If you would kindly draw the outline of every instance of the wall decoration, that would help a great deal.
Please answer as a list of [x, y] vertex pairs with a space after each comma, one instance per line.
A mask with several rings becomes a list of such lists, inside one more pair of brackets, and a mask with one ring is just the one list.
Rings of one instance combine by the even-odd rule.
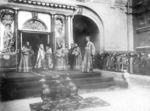
[[61, 45], [63, 48], [65, 46], [65, 42], [64, 33], [64, 16], [59, 15], [55, 15], [55, 32], [56, 44], [56, 48], [59, 46], [57, 45]]
[[47, 25], [46, 27], [45, 23], [38, 19], [37, 20], [35, 19], [31, 19], [29, 20], [23, 24], [23, 25], [22, 29], [27, 30], [40, 31], [47, 31]]
[[11, 28], [11, 24], [6, 24], [3, 37], [4, 48], [3, 51], [6, 52], [12, 52], [13, 48], [12, 50], [13, 43], [14, 45], [14, 40], [13, 33]]
[[2, 9], [1, 11], [0, 9], [1, 18], [1, 22], [4, 28], [3, 37], [2, 35], [3, 41], [3, 48], [2, 52], [7, 53], [14, 52], [14, 45], [13, 47], [15, 40], [13, 33], [12, 27], [14, 20], [14, 12], [12, 10], [8, 9]]

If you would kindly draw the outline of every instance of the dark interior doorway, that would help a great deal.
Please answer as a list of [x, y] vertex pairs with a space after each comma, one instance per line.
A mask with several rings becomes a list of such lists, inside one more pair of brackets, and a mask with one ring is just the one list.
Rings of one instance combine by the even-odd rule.
[[48, 43], [48, 34], [44, 34], [34, 33], [22, 33], [22, 45], [24, 45], [27, 41], [31, 44], [29, 45], [32, 46], [33, 51], [36, 52], [38, 51], [38, 48], [39, 44], [43, 44], [44, 45], [44, 49], [45, 47]]
[[91, 40], [94, 44], [96, 48], [96, 53], [99, 53], [100, 49], [100, 43], [99, 39], [100, 39], [99, 33], [100, 33], [98, 28], [94, 21], [91, 19], [85, 16], [81, 15], [75, 15], [73, 21], [73, 37], [75, 42], [78, 43], [78, 44], [82, 51], [84, 51], [86, 43], [85, 37], [88, 35], [91, 36]]

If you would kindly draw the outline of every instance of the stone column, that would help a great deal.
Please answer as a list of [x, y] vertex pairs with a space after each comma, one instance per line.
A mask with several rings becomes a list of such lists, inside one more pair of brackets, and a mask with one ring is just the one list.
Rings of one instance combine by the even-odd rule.
[[55, 20], [54, 22], [55, 18], [54, 20], [54, 14], [50, 14], [51, 20], [51, 25], [50, 23], [51, 27], [51, 35], [52, 33], [51, 37], [53, 37], [49, 40], [52, 40], [52, 49], [55, 50], [56, 49], [55, 38], [55, 33], [54, 24]]
[[14, 36], [16, 41], [15, 42], [15, 51], [17, 52], [16, 57], [16, 70], [19, 64], [19, 54], [18, 54], [20, 50], [21, 52], [20, 41], [18, 35], [18, 9], [15, 9], [14, 22]]
[[68, 22], [68, 16], [65, 16], [65, 24], [64, 22], [65, 26], [65, 46], [66, 44], [69, 45], [69, 35], [68, 31], [69, 33]]
[[[2, 50], [2, 46], [1, 45], [2, 43], [1, 32], [2, 34], [1, 29], [1, 22], [0, 23], [0, 51]], [[0, 14], [1, 16], [1, 12]], [[1, 21], [1, 17], [0, 20]]]
[[73, 16], [70, 16], [70, 44], [73, 43], [74, 43], [73, 34]]
[[73, 36], [73, 23], [72, 19], [73, 21], [72, 16], [68, 16], [68, 43], [69, 49], [71, 47], [71, 43], [74, 43]]

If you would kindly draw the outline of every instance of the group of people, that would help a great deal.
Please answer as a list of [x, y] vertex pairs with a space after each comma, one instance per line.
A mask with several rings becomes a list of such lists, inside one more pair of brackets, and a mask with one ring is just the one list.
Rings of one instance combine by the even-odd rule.
[[46, 69], [65, 70], [79, 70], [83, 72], [88, 72], [93, 71], [93, 60], [92, 60], [95, 54], [95, 48], [94, 44], [90, 41], [90, 36], [86, 36], [86, 39], [87, 43], [85, 48], [85, 52], [83, 56], [82, 55], [80, 48], [77, 43], [73, 44], [71, 44], [71, 48], [69, 50], [68, 45], [65, 45], [65, 47], [59, 44], [56, 49], [57, 50], [52, 51], [51, 47], [48, 44], [46, 47], [46, 51], [43, 44], [41, 44], [39, 45], [37, 54], [35, 54], [28, 42], [24, 45], [23, 46], [21, 50], [22, 51], [21, 56], [20, 62], [18, 70], [20, 72], [28, 72], [32, 71], [33, 68], [38, 69]]
[[106, 52], [104, 53], [103, 53], [99, 55], [97, 55], [96, 59], [97, 63], [96, 63], [98, 68], [102, 69], [103, 70], [116, 71], [121, 72], [125, 69], [130, 73], [146, 75], [150, 75], [150, 54], [148, 53], [137, 52], [123, 53], [116, 53]]

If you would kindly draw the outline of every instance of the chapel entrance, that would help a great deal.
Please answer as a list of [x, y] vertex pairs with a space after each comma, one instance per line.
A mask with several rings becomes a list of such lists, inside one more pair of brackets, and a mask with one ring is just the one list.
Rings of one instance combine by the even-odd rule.
[[36, 52], [38, 51], [38, 47], [41, 43], [42, 44], [44, 45], [44, 49], [46, 45], [49, 44], [49, 39], [48, 41], [49, 38], [47, 34], [32, 33], [22, 33], [22, 45], [23, 45], [27, 42], [31, 43], [30, 44], [30, 46], [32, 46], [33, 51]]

